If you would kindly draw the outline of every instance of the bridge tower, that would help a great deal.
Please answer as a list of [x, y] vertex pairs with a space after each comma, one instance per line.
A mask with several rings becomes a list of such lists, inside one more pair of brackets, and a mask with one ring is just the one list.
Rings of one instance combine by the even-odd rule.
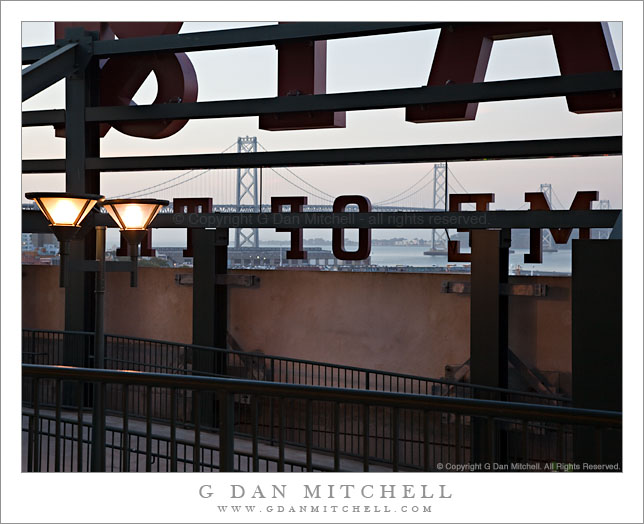
[[[237, 174], [236, 197], [236, 206], [237, 212], [242, 212], [242, 206], [252, 206], [254, 212], [259, 212], [258, 197], [259, 197], [257, 168], [237, 168]], [[257, 228], [237, 228], [235, 234], [235, 248], [248, 247], [259, 248], [259, 234]], [[237, 153], [253, 153], [257, 152], [257, 137], [238, 137], [237, 148]]]
[[[542, 229], [542, 246], [545, 251], [556, 251], [554, 240], [548, 229]], [[553, 209], [552, 202], [552, 185], [548, 183], [542, 183], [540, 186], [540, 190], [544, 195], [551, 209]]]
[[[444, 162], [440, 164], [434, 164], [433, 185], [433, 209], [447, 209], [446, 205], [447, 199], [447, 166]], [[438, 252], [447, 251], [446, 233], [444, 230], [432, 229], [431, 251]]]

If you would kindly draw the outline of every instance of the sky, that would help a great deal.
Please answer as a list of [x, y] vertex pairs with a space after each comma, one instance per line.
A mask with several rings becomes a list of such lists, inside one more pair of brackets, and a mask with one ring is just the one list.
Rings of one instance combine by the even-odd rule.
[[[133, 138], [112, 129], [101, 142], [102, 156], [211, 153], [222, 151], [235, 142], [238, 136], [257, 136], [261, 145], [268, 150], [311, 149], [400, 145], [618, 135], [622, 132], [622, 112], [579, 115], [568, 112], [564, 97], [546, 99], [486, 103], [480, 104], [476, 121], [417, 124], [404, 122], [404, 109], [347, 112], [347, 129], [336, 129], [270, 132], [258, 129], [258, 117], [225, 119], [193, 120], [174, 136], [160, 140]], [[587, 158], [450, 163], [454, 188], [457, 180], [470, 192], [495, 192], [495, 209], [516, 209], [523, 205], [525, 191], [538, 191], [541, 183], [550, 183], [562, 204], [567, 207], [578, 190], [595, 190], [616, 209], [622, 206], [622, 157]], [[328, 41], [327, 93], [425, 86], [440, 30], [405, 33]], [[254, 48], [188, 53], [199, 78], [199, 101], [277, 96], [277, 51], [273, 45]], [[399, 193], [417, 182], [434, 164], [408, 164], [404, 165], [310, 167], [292, 169], [300, 176], [329, 194], [362, 194], [377, 202]], [[490, 81], [560, 75], [551, 36], [495, 41], [485, 80]], [[176, 176], [182, 172], [151, 173], [104, 173], [101, 181], [102, 195], [113, 196], [143, 188]], [[59, 158], [64, 156], [64, 139], [54, 138], [52, 128], [23, 128], [23, 158]], [[24, 110], [64, 107], [64, 85], [62, 81], [22, 104]], [[24, 46], [54, 43], [53, 23], [48, 22], [22, 24], [22, 41]], [[23, 190], [64, 190], [64, 179], [62, 175], [23, 175]], [[258, 25], [266, 23], [224, 23], [188, 22], [181, 29], [182, 33]], [[156, 94], [156, 81], [152, 73], [135, 97], [138, 104], [152, 103]], [[610, 30], [620, 64], [622, 60], [622, 23], [611, 22]], [[296, 188], [281, 185], [278, 194], [302, 194]], [[430, 231], [408, 231], [405, 235], [429, 237]], [[280, 238], [287, 235], [264, 231], [262, 238]], [[373, 231], [376, 238], [393, 236], [391, 231]], [[176, 238], [173, 233], [161, 232], [160, 242]], [[307, 231], [307, 236], [329, 236], [331, 232]], [[431, 206], [429, 186], [421, 195]], [[196, 187], [194, 196], [201, 196], [202, 188]], [[222, 175], [234, 179], [234, 172]]]

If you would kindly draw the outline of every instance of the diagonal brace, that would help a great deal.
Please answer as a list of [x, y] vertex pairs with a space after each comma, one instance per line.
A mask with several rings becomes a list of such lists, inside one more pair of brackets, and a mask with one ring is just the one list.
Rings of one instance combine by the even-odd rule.
[[29, 66], [22, 71], [22, 100], [23, 102], [43, 90], [76, 71], [77, 67], [77, 50], [79, 47], [79, 43], [69, 43], [60, 48]]

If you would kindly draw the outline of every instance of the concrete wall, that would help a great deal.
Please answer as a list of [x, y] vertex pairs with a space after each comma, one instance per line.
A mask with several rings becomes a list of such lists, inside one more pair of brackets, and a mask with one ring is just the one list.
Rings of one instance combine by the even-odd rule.
[[[306, 271], [251, 271], [262, 279], [258, 289], [232, 288], [230, 294], [229, 330], [246, 351], [260, 350], [264, 353], [380, 369], [433, 377], [443, 377], [446, 364], [459, 365], [469, 358], [469, 296], [441, 293], [441, 283], [447, 280], [466, 281], [470, 276], [420, 273], [349, 273]], [[106, 285], [106, 332], [181, 342], [191, 342], [192, 287], [176, 284], [174, 275], [190, 273], [190, 269], [139, 268], [139, 288], [129, 288], [129, 274], [109, 272]], [[571, 332], [570, 277], [512, 277], [513, 282], [548, 284], [549, 296], [544, 298], [510, 297], [510, 346], [527, 365], [543, 371], [571, 372]], [[58, 267], [23, 266], [23, 326], [29, 328], [63, 329], [63, 292], [58, 287]]]

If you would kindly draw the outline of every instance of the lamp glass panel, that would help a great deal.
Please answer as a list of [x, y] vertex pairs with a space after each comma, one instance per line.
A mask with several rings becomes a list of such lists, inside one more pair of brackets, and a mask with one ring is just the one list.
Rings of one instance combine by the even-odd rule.
[[130, 229], [145, 229], [149, 222], [153, 218], [158, 207], [158, 204], [144, 203], [122, 203], [118, 204], [110, 204], [106, 206], [109, 214], [117, 223], [121, 229], [129, 230]]
[[93, 200], [89, 202], [89, 204], [79, 219], [77, 223], [79, 225], [82, 223], [85, 218], [90, 212], [94, 207], [97, 202], [98, 201]]
[[[77, 226], [85, 216], [89, 213], [96, 203], [96, 200], [90, 200], [82, 198], [54, 197], [45, 197], [36, 200], [41, 210], [51, 217], [52, 225], [57, 226]], [[89, 203], [86, 208], [85, 206], [88, 201]]]

